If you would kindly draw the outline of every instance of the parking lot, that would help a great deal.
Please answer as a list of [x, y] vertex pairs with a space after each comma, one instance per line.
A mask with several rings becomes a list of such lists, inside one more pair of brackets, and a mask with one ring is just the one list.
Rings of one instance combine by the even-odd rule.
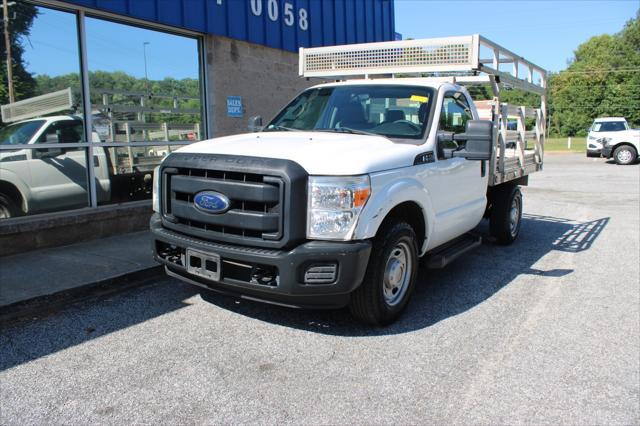
[[420, 270], [420, 284], [404, 317], [391, 327], [379, 329], [356, 325], [347, 311], [298, 311], [219, 296], [203, 301], [195, 288], [170, 279], [124, 293], [76, 305], [48, 317], [14, 324], [0, 330], [0, 424], [89, 423], [433, 423], [638, 424], [640, 420], [640, 282], [640, 165], [626, 167], [576, 154], [547, 154], [544, 172], [533, 175], [524, 193], [525, 212], [519, 241], [506, 248], [487, 243], [441, 271]]

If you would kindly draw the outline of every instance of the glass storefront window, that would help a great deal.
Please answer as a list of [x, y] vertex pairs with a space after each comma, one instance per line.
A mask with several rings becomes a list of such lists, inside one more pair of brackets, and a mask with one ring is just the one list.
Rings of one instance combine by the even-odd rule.
[[[14, 61], [13, 74], [14, 100], [10, 101], [4, 60], [0, 66], [2, 118], [0, 125], [0, 219], [75, 208], [150, 199], [153, 170], [168, 153], [182, 145], [205, 138], [198, 39], [116, 22], [72, 11], [59, 10], [24, 2], [16, 2], [11, 5], [15, 14], [10, 26]], [[84, 43], [86, 75], [82, 74], [81, 47]], [[88, 142], [92, 144], [92, 158], [88, 161]], [[90, 120], [84, 120], [84, 110], [91, 111]], [[91, 107], [84, 108], [83, 99], [91, 100]], [[91, 132], [86, 129], [87, 121], [91, 121]], [[84, 94], [82, 88], [88, 86], [89, 92]], [[91, 183], [87, 177], [91, 175], [95, 177]]]
[[14, 60], [13, 81], [14, 103], [10, 102], [5, 63], [3, 60], [3, 90], [0, 94], [0, 102], [3, 106], [0, 128], [0, 186], [0, 219], [4, 218], [84, 207], [88, 206], [88, 197], [86, 148], [72, 144], [86, 144], [80, 77], [80, 61], [76, 14], [38, 6], [18, 1], [11, 6], [12, 53]]
[[[190, 142], [203, 139], [198, 43], [195, 39], [89, 17], [86, 21], [87, 54], [94, 128], [101, 142], [107, 146], [111, 177], [111, 198], [106, 202], [117, 203], [151, 198], [151, 173], [172, 147], [150, 145], [159, 142]], [[114, 147], [110, 143], [133, 145]], [[149, 145], [139, 146], [141, 142]]]

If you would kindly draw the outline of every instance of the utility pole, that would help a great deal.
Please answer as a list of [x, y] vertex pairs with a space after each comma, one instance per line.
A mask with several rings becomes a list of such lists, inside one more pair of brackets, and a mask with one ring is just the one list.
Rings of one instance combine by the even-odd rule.
[[147, 64], [146, 47], [151, 43], [149, 42], [143, 42], [143, 49], [144, 67], [145, 79], [145, 83], [147, 94], [148, 97], [149, 95], [149, 83], [147, 69]]
[[4, 33], [6, 53], [7, 78], [8, 82], [8, 88], [9, 102], [14, 104], [15, 100], [13, 81], [12, 59], [9, 26], [8, 0], [3, 0]]
[[[141, 107], [145, 107], [150, 97], [149, 84], [147, 68], [147, 60], [146, 49], [150, 42], [144, 42], [143, 43], [144, 72], [145, 74], [145, 84], [146, 96], [141, 98]], [[146, 122], [146, 116], [145, 112], [141, 112], [139, 118], [142, 122]]]

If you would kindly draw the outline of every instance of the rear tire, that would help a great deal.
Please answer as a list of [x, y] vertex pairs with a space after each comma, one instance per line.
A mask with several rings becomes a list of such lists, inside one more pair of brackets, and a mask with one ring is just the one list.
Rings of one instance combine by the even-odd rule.
[[495, 238], [497, 243], [501, 245], [508, 245], [512, 243], [517, 239], [520, 229], [522, 213], [522, 193], [517, 185], [505, 185], [502, 187], [498, 187], [493, 196], [490, 220], [490, 234]]
[[623, 145], [617, 148], [616, 148], [613, 154], [613, 158], [618, 165], [627, 165], [631, 164], [635, 161], [637, 156], [637, 152], [634, 147], [627, 145]]
[[418, 248], [415, 233], [411, 226], [404, 222], [391, 222], [380, 229], [373, 242], [373, 246], [366, 273], [363, 282], [351, 295], [349, 307], [353, 316], [361, 322], [377, 326], [382, 326], [390, 324], [398, 318], [406, 307], [414, 288], [417, 277], [418, 263]]
[[18, 204], [13, 199], [6, 195], [0, 192], [0, 219], [5, 219], [20, 216], [22, 212]]

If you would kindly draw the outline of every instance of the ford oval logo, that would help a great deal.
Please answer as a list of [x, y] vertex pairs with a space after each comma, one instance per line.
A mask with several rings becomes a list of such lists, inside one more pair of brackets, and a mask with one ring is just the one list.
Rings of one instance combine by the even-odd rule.
[[229, 209], [230, 205], [230, 200], [223, 194], [213, 191], [203, 191], [196, 194], [194, 198], [194, 204], [197, 209], [207, 213], [211, 213], [216, 214], [223, 213]]

